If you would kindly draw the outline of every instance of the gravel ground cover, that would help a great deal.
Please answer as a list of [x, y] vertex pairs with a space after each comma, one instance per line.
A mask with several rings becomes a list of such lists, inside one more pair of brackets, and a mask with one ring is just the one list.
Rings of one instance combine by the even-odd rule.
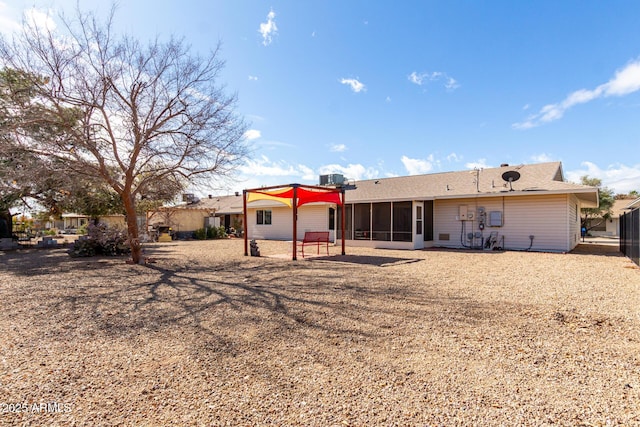
[[128, 265], [123, 258], [69, 258], [64, 249], [0, 252], [0, 425], [157, 426], [353, 426], [558, 425], [577, 426], [640, 425], [640, 270], [613, 247], [583, 244], [570, 254], [436, 250], [402, 251], [349, 248], [344, 256], [333, 246], [330, 255], [291, 261], [288, 243], [258, 241], [263, 257], [244, 257], [241, 240], [153, 243], [144, 248], [151, 261], [147, 266]]

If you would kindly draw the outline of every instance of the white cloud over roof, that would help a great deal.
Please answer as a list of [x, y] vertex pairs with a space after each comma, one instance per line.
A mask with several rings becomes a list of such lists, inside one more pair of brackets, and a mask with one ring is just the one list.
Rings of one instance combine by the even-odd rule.
[[602, 185], [612, 189], [617, 193], [622, 194], [626, 194], [632, 191], [640, 191], [640, 163], [633, 165], [617, 164], [602, 168], [592, 162], [586, 161], [581, 163], [582, 168], [565, 172], [567, 180], [571, 182], [580, 183], [581, 177], [587, 175], [593, 178], [598, 178], [602, 181]]
[[607, 82], [598, 86], [593, 89], [580, 89], [575, 91], [570, 94], [562, 101], [558, 103], [545, 105], [539, 112], [531, 115], [525, 120], [511, 125], [515, 129], [528, 129], [557, 120], [563, 117], [566, 111], [577, 105], [587, 103], [600, 98], [604, 98], [614, 96], [624, 96], [640, 90], [640, 59], [637, 59], [616, 72], [614, 76]]
[[401, 162], [402, 162], [409, 175], [415, 175], [424, 174], [429, 172], [433, 170], [434, 158], [432, 154], [426, 159], [413, 159], [403, 155], [401, 158]]

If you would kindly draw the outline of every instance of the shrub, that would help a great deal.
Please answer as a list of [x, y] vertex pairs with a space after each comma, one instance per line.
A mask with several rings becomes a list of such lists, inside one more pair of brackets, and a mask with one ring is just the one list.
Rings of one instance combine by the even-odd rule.
[[207, 228], [202, 228], [195, 231], [194, 234], [195, 238], [199, 240], [212, 239], [217, 239], [226, 238], [227, 236], [224, 226], [217, 227], [209, 226], [205, 227]]
[[126, 254], [130, 253], [130, 248], [127, 242], [127, 231], [120, 228], [114, 227], [110, 227], [102, 223], [95, 225], [90, 223], [87, 229], [87, 236], [75, 241], [72, 247], [68, 252], [71, 257], [88, 257], [100, 254], [112, 256]]
[[207, 237], [207, 230], [204, 228], [199, 229], [195, 230], [194, 235], [195, 239], [201, 240], [205, 240]]

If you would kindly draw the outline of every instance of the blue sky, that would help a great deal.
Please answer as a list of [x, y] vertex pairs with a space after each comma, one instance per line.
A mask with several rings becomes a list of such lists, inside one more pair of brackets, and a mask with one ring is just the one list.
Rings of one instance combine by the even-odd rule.
[[[162, 1], [132, 0], [119, 3], [116, 19], [117, 28], [142, 40], [173, 35], [184, 37], [196, 52], [205, 52], [222, 41], [221, 57], [227, 62], [220, 81], [238, 95], [238, 110], [250, 124], [251, 157], [239, 170], [235, 182], [218, 194], [267, 185], [294, 183], [317, 184], [319, 174], [340, 173], [355, 180], [525, 163], [561, 160], [566, 177], [575, 183], [586, 173], [619, 193], [640, 189], [640, 4], [636, 1], [343, 1], [300, 1], [206, 0]], [[17, 28], [24, 13], [45, 12], [54, 18], [62, 11], [71, 14], [77, 0], [0, 0], [0, 28], [5, 34]], [[81, 9], [106, 12], [109, 5], [80, 0]]]

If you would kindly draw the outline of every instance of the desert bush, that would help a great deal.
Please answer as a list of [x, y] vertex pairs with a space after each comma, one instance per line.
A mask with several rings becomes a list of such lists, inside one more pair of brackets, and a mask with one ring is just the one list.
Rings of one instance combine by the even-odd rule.
[[69, 251], [69, 255], [73, 257], [88, 257], [96, 255], [111, 255], [109, 256], [121, 255], [130, 253], [130, 248], [127, 242], [127, 234], [126, 230], [116, 227], [111, 227], [102, 223], [96, 224], [89, 224], [87, 228], [87, 235], [81, 239], [78, 239], [73, 245]]
[[212, 239], [217, 239], [226, 238], [227, 236], [224, 226], [217, 227], [209, 226], [208, 227], [199, 229], [194, 232], [195, 238], [199, 240]]

